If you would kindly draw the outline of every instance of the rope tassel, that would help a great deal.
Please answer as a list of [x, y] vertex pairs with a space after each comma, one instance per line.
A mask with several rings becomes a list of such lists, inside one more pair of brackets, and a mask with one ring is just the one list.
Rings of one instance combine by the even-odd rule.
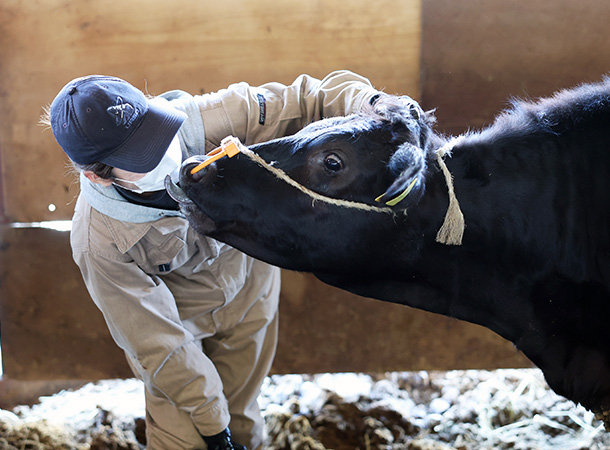
[[443, 172], [448, 189], [449, 201], [449, 206], [443, 223], [436, 236], [436, 241], [446, 245], [461, 245], [465, 227], [465, 220], [454, 191], [453, 178], [442, 157], [454, 145], [442, 147], [437, 153], [437, 160]]

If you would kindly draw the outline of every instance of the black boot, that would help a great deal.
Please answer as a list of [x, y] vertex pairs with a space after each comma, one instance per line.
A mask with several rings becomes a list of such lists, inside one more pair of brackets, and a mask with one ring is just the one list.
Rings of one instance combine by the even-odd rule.
[[231, 438], [231, 434], [229, 428], [226, 428], [225, 430], [218, 434], [211, 436], [202, 436], [209, 450], [247, 450], [246, 447], [239, 444], [233, 442]]

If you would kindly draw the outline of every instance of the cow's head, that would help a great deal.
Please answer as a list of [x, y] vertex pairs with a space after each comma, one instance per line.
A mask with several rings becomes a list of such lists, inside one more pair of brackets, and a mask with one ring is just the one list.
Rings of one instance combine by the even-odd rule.
[[361, 257], [369, 252], [363, 246], [373, 246], [371, 230], [381, 238], [387, 239], [384, 229], [394, 223], [404, 210], [417, 202], [423, 193], [433, 117], [425, 112], [412, 99], [382, 94], [368, 110], [349, 116], [324, 119], [311, 124], [294, 135], [249, 147], [250, 152], [219, 160], [197, 173], [191, 175], [191, 169], [206, 156], [190, 158], [183, 164], [180, 181], [181, 191], [172, 185], [168, 185], [169, 192], [178, 201], [193, 227], [202, 233], [227, 243], [255, 257], [279, 266], [300, 270], [318, 269], [350, 261], [349, 253], [358, 252]]

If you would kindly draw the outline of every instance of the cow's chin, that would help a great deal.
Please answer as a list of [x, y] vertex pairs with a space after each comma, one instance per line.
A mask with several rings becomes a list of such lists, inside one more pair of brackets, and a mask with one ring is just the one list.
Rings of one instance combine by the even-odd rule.
[[192, 228], [196, 231], [201, 234], [207, 235], [211, 233], [216, 230], [216, 226], [214, 222], [210, 217], [206, 215], [194, 204], [181, 204], [180, 209], [187, 219]]
[[174, 183], [169, 175], [165, 179], [165, 187], [169, 195], [179, 204], [180, 210], [188, 220], [192, 228], [202, 234], [206, 235], [212, 232], [216, 229], [215, 223], [209, 216], [205, 215], [192, 199], [179, 187]]

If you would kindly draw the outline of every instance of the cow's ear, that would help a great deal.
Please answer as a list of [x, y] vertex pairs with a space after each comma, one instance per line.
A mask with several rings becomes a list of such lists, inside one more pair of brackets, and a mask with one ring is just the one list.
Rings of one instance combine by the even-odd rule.
[[394, 206], [405, 199], [421, 181], [425, 167], [424, 155], [421, 149], [409, 143], [403, 143], [391, 158], [388, 167], [391, 173], [398, 174], [387, 190], [383, 194], [376, 198], [376, 202], [382, 202], [389, 206]]

